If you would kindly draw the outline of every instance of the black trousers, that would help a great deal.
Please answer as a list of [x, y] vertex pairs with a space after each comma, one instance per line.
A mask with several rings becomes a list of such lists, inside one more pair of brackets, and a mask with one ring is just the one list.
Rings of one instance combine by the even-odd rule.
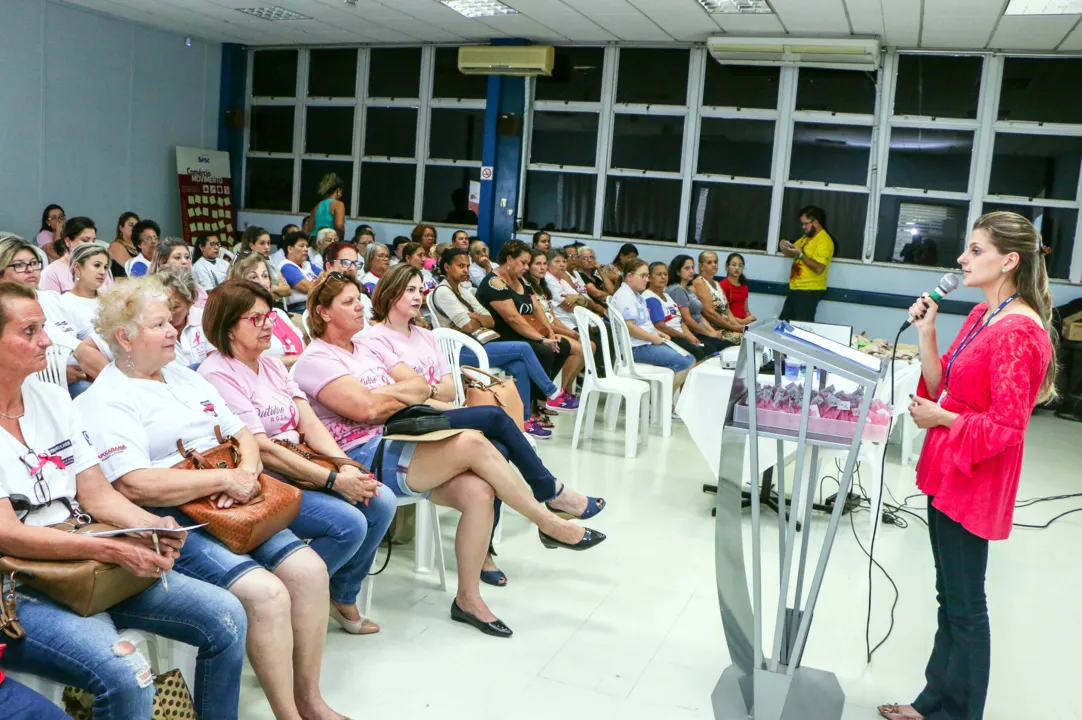
[[818, 305], [824, 291], [812, 290], [796, 290], [790, 289], [783, 306], [780, 316], [780, 320], [804, 322], [814, 322]]
[[938, 608], [938, 625], [931, 654], [925, 672], [926, 686], [912, 705], [928, 720], [982, 720], [990, 672], [990, 629], [985, 590], [985, 580], [989, 542], [971, 533], [961, 525], [933, 507], [934, 498], [928, 497], [928, 524], [936, 575], [936, 589]]

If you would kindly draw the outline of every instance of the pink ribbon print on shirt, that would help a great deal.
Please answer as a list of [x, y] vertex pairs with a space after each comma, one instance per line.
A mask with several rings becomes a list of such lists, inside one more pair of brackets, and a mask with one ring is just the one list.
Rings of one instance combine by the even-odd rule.
[[32, 468], [28, 467], [30, 476], [36, 476], [43, 472], [46, 464], [51, 463], [60, 470], [66, 470], [66, 464], [61, 456], [56, 455], [36, 454], [38, 461], [38, 465]]

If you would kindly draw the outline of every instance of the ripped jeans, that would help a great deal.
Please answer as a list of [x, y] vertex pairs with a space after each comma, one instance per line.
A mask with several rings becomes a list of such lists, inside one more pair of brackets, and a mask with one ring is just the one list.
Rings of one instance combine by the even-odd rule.
[[240, 679], [244, 659], [247, 622], [241, 603], [227, 591], [174, 572], [168, 572], [169, 591], [165, 592], [160, 582], [102, 613], [83, 618], [24, 585], [17, 592], [17, 615], [26, 632], [25, 640], [9, 640], [0, 663], [4, 668], [30, 673], [89, 691], [95, 695], [93, 720], [127, 720], [151, 717], [154, 696], [153, 675], [147, 658], [131, 644], [118, 639], [118, 631], [131, 627], [198, 647], [195, 687], [191, 688], [196, 711], [200, 718], [236, 718], [238, 714]]

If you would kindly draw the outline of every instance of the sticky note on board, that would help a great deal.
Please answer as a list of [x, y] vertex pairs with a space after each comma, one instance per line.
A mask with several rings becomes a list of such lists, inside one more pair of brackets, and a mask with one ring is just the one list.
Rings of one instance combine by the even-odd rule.
[[233, 224], [230, 222], [226, 224], [226, 231], [231, 233], [234, 231]]
[[196, 232], [197, 228], [197, 224], [194, 222], [190, 222], [189, 225], [189, 231], [192, 232]]

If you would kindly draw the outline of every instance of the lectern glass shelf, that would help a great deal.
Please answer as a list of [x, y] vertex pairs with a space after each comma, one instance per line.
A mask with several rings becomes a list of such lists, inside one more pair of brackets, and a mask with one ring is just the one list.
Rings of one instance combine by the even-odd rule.
[[[779, 599], [776, 607], [764, 607], [762, 585], [764, 567], [761, 538], [762, 526], [758, 449], [761, 440], [777, 441], [777, 459], [786, 458], [784, 443], [797, 444], [792, 490], [794, 500], [818, 477], [819, 451], [824, 447], [846, 454], [838, 497], [847, 498], [861, 440], [865, 436], [870, 404], [885, 371], [881, 361], [829, 340], [770, 318], [746, 328], [722, 431], [722, 457], [742, 457], [743, 453], [727, 454], [727, 447], [748, 445], [750, 462], [748, 479], [751, 485], [751, 583], [746, 569], [742, 528], [742, 485], [741, 472], [719, 472], [716, 502], [715, 565], [720, 610], [732, 664], [724, 671], [712, 696], [716, 720], [840, 720], [845, 697], [834, 673], [801, 666], [801, 658], [809, 633], [817, 599], [845, 502], [835, 502], [817, 557], [811, 557], [812, 503], [806, 501], [802, 519], [798, 510], [777, 516]], [[794, 414], [788, 427], [767, 427], [755, 403], [757, 361], [766, 350], [775, 356], [775, 383], [782, 383], [782, 358], [805, 365], [807, 378], [818, 378], [822, 388], [828, 375], [845, 379], [864, 391], [852, 433], [824, 434], [809, 429], [813, 383], [805, 383], [798, 422]], [[785, 461], [775, 469], [779, 500], [786, 496]], [[773, 623], [773, 646], [763, 650], [763, 623]]]

